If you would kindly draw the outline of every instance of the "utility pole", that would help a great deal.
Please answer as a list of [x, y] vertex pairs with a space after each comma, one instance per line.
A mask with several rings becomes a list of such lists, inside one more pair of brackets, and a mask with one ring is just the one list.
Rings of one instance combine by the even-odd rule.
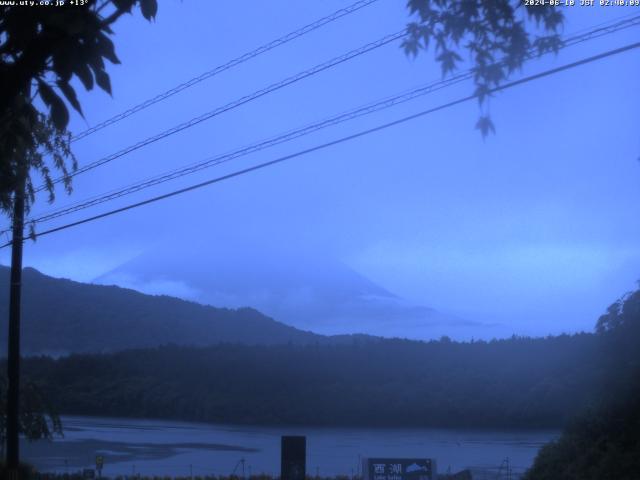
[[7, 404], [7, 434], [6, 463], [10, 480], [18, 480], [19, 458], [19, 409], [20, 387], [20, 332], [22, 268], [24, 221], [26, 166], [24, 166], [19, 173], [18, 180], [14, 195], [11, 268], [10, 279], [9, 320], [8, 345], [8, 368], [7, 373], [8, 381]]

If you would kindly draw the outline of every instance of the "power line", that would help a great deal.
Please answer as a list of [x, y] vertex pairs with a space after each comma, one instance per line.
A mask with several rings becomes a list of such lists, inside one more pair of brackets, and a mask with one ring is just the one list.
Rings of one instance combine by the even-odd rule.
[[[140, 191], [144, 189], [206, 169], [256, 152], [315, 132], [319, 130], [395, 106], [453, 85], [469, 79], [473, 76], [474, 69], [470, 69], [451, 78], [438, 81], [349, 111], [280, 135], [225, 154], [214, 156], [197, 163], [182, 167], [107, 193], [79, 202], [67, 206], [28, 220], [33, 223], [42, 223], [63, 216]], [[574, 35], [562, 41], [562, 49], [630, 27], [640, 25], [640, 14], [635, 17], [619, 22], [613, 25], [593, 29], [580, 35]], [[537, 56], [536, 50], [532, 49], [528, 53], [527, 59]]]
[[[370, 43], [280, 81], [266, 87], [206, 113], [125, 148], [117, 152], [90, 163], [65, 176], [53, 180], [54, 185], [67, 179], [71, 178], [96, 168], [141, 148], [196, 125], [273, 92], [328, 69], [374, 50], [404, 37], [409, 33], [406, 28], [398, 32], [387, 35], [374, 42]], [[47, 185], [42, 185], [34, 190], [38, 192], [47, 189]]]
[[324, 26], [374, 3], [379, 0], [360, 0], [327, 16], [287, 34], [212, 69], [179, 85], [141, 103], [94, 126], [72, 137], [71, 141], [75, 142], [124, 119], [170, 97], [199, 83], [245, 62], [255, 57], [265, 53]]
[[211, 157], [201, 162], [168, 172], [94, 198], [74, 204], [30, 220], [31, 222], [41, 223], [97, 205], [144, 189], [206, 169], [291, 140], [305, 136], [322, 129], [332, 126], [397, 105], [468, 79], [469, 75], [464, 74], [451, 79], [415, 89], [406, 93], [329, 118], [324, 120], [251, 145], [229, 153]]
[[[477, 98], [479, 94], [473, 94], [436, 107], [390, 122], [368, 129], [288, 155], [266, 162], [243, 169], [196, 184], [103, 213], [41, 232], [37, 236], [43, 236], [100, 219], [198, 189], [274, 165], [314, 152], [390, 128], [457, 105]], [[491, 89], [488, 93], [495, 93], [526, 83], [583, 65], [590, 63], [640, 47], [640, 41], [632, 44], [612, 50], [536, 74], [528, 76], [522, 78]], [[0, 246], [1, 249], [10, 246], [11, 241]], [[19, 241], [25, 241], [24, 235]]]
[[[470, 78], [475, 70], [471, 69], [463, 73], [449, 79], [439, 81], [377, 102], [304, 127], [265, 141], [254, 144], [227, 154], [221, 155], [136, 183], [132, 185], [75, 203], [27, 221], [41, 223], [103, 203], [179, 177], [187, 175], [255, 152], [314, 132], [323, 128], [331, 126], [402, 103]], [[614, 24], [592, 29], [582, 34], [570, 36], [562, 41], [561, 49], [603, 36], [633, 26], [640, 25], [640, 14], [633, 18], [627, 18]], [[528, 58], [536, 56], [536, 49], [531, 49], [528, 54]]]
[[[281, 81], [239, 99], [165, 131], [152, 137], [146, 139], [89, 164], [68, 175], [72, 177], [101, 166], [145, 146], [156, 142], [162, 139], [198, 124], [209, 119], [284, 87], [368, 52], [401, 38], [407, 34], [406, 29], [386, 36], [378, 40], [354, 50]], [[592, 32], [593, 38], [606, 34], [613, 27], [602, 27]], [[633, 22], [637, 23], [638, 17], [620, 22], [632, 26]], [[39, 192], [47, 189], [46, 185], [42, 185], [34, 191]], [[59, 177], [53, 181], [54, 184], [62, 182], [65, 177]]]

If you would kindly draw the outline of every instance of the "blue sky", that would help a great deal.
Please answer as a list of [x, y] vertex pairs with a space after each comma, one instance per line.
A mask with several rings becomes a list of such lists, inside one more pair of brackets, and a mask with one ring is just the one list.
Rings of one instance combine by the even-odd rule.
[[[601, 312], [640, 278], [640, 184], [640, 92], [637, 85], [640, 52], [634, 51], [505, 91], [492, 99], [489, 107], [498, 132], [484, 141], [474, 128], [479, 112], [477, 103], [464, 104], [398, 127], [195, 192], [43, 238], [25, 247], [25, 262], [53, 275], [88, 281], [162, 242], [188, 246], [190, 238], [206, 239], [214, 249], [221, 231], [254, 240], [257, 246], [264, 239], [338, 259], [401, 297], [473, 320], [498, 321], [512, 327], [514, 333], [542, 335], [564, 331], [590, 330]], [[87, 120], [74, 116], [70, 129], [77, 132], [237, 56], [346, 5], [349, 1], [296, 2], [292, 1], [246, 2], [192, 0], [161, 2], [156, 23], [146, 23], [139, 14], [125, 17], [116, 27], [116, 50], [123, 64], [110, 68], [114, 98], [98, 91], [80, 95]], [[57, 207], [250, 143], [440, 78], [440, 71], [430, 52], [411, 59], [394, 43], [239, 108], [76, 178], [71, 199], [60, 193]], [[380, 0], [373, 5], [199, 85], [75, 144], [80, 166], [267, 85], [402, 28], [410, 18], [402, 2]], [[394, 108], [108, 204], [113, 207], [267, 160], [447, 102], [472, 91], [472, 85], [466, 83]], [[639, 40], [638, 27], [529, 63], [521, 74], [533, 73]], [[632, 12], [633, 9], [568, 8], [565, 32], [571, 33]], [[9, 263], [6, 249], [0, 255], [3, 264]], [[35, 212], [52, 209], [42, 202]], [[64, 219], [84, 218], [87, 212]]]

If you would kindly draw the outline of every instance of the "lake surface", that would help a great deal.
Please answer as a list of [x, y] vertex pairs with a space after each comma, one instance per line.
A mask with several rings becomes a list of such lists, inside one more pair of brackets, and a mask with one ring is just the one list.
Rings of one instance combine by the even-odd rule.
[[95, 455], [104, 456], [103, 476], [130, 475], [228, 475], [234, 472], [241, 476], [243, 465], [245, 475], [261, 473], [279, 474], [280, 435], [307, 435], [307, 472], [311, 475], [331, 476], [359, 474], [359, 459], [363, 457], [405, 457], [436, 458], [439, 473], [446, 472], [449, 466], [453, 472], [466, 468], [487, 472], [495, 479], [500, 464], [508, 457], [514, 473], [520, 473], [530, 466], [539, 448], [559, 435], [559, 431], [488, 431], [445, 429], [403, 429], [288, 427], [260, 427], [150, 420], [66, 416], [62, 418], [65, 432], [64, 438], [49, 442], [23, 443], [22, 457], [42, 471], [57, 472], [73, 472], [83, 468], [95, 468]]

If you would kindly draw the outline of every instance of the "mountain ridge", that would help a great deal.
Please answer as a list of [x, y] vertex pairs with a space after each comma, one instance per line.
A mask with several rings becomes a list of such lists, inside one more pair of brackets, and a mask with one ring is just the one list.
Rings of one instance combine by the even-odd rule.
[[[221, 343], [236, 343], [252, 345], [331, 343], [347, 340], [339, 337], [330, 338], [294, 328], [271, 318], [250, 307], [234, 309], [214, 307], [165, 295], [150, 295], [121, 287], [90, 284], [48, 276], [31, 267], [23, 269], [22, 316], [21, 328], [22, 338], [22, 349], [25, 354], [60, 354], [86, 352], [108, 352], [131, 348], [142, 348], [169, 344], [203, 346]], [[0, 331], [0, 352], [6, 352], [7, 336], [6, 320], [8, 313], [9, 267], [0, 266], [0, 312], [2, 320]]]

